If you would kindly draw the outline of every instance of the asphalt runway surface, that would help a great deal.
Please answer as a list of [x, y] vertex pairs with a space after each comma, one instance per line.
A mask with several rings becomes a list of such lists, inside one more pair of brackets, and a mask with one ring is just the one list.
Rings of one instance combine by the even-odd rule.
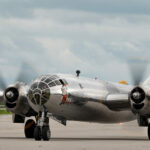
[[50, 141], [36, 141], [33, 139], [26, 139], [24, 136], [24, 124], [16, 124], [12, 123], [11, 115], [0, 115], [0, 150], [109, 150], [126, 150], [130, 149], [131, 150], [142, 150], [140, 149], [146, 150], [150, 148], [150, 142], [147, 137], [147, 128], [142, 128], [137, 125], [136, 121], [128, 123], [121, 124], [111, 124], [109, 125], [92, 123], [76, 122], [70, 121], [72, 122], [67, 122], [67, 126], [64, 126], [53, 120], [50, 120], [51, 131], [52, 137]]

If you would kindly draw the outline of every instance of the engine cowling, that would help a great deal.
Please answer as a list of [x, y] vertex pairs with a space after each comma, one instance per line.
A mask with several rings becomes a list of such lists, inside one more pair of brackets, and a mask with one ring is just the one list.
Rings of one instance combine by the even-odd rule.
[[141, 115], [150, 115], [150, 101], [149, 103], [150, 97], [149, 91], [146, 87], [136, 86], [138, 87], [134, 87], [131, 91], [129, 95], [130, 102], [132, 111], [135, 113], [137, 113]]
[[27, 96], [26, 92], [27, 94], [28, 87], [23, 83], [17, 82], [17, 83], [5, 89], [4, 94], [4, 103], [7, 110], [7, 111], [11, 111], [10, 112], [24, 116], [30, 116], [34, 115], [35, 112], [33, 110], [30, 106], [28, 102]]
[[4, 93], [5, 95], [4, 94], [5, 99], [4, 97], [5, 101], [5, 104], [7, 108], [12, 109], [16, 107], [17, 105], [18, 100], [19, 96], [19, 89], [16, 87], [10, 87], [6, 89]]

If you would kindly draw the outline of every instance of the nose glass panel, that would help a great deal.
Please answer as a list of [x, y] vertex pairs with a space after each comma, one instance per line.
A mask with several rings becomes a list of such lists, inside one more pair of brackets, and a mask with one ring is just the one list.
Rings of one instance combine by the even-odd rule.
[[42, 105], [46, 103], [50, 98], [50, 89], [47, 84], [48, 83], [45, 83], [41, 81], [39, 82], [33, 83], [31, 86], [31, 87], [28, 92], [28, 96], [32, 103], [38, 105]]
[[61, 86], [62, 84], [62, 82], [66, 84], [68, 83], [63, 79], [61, 79], [56, 75], [43, 75], [45, 76], [41, 76], [35, 80], [33, 84], [31, 86], [28, 92], [28, 96], [31, 102], [36, 105], [36, 104], [38, 105], [42, 105], [46, 103], [50, 98], [51, 94], [50, 92], [50, 88], [52, 88], [56, 86]]

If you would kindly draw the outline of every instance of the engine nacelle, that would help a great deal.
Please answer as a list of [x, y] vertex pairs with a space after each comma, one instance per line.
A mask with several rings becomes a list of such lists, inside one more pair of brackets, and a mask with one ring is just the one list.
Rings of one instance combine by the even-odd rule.
[[150, 115], [150, 94], [148, 88], [146, 87], [136, 86], [138, 87], [132, 88], [134, 89], [130, 92], [129, 97], [132, 111], [135, 113], [137, 113], [141, 115], [146, 115], [144, 116]]
[[19, 89], [18, 88], [14, 86], [13, 88], [13, 86], [8, 88], [7, 88], [4, 93], [4, 100], [6, 107], [6, 108], [11, 109], [15, 108], [17, 105], [18, 100], [19, 96]]
[[11, 86], [6, 89], [5, 88], [4, 95], [4, 103], [7, 110], [7, 111], [11, 111], [10, 112], [24, 116], [31, 116], [35, 114], [36, 114], [30, 106], [28, 102], [27, 96], [26, 95], [28, 87], [23, 83], [17, 82], [17, 83]]

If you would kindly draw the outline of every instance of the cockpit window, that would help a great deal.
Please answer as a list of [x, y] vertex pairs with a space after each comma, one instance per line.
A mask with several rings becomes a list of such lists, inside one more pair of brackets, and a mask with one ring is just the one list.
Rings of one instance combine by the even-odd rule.
[[46, 83], [41, 81], [41, 82], [35, 84], [35, 82], [31, 87], [33, 88], [29, 90], [28, 95], [28, 96], [32, 103], [36, 105], [36, 104], [38, 105], [42, 105], [47, 102], [50, 98], [50, 91], [49, 87]]
[[48, 99], [50, 97], [50, 93], [48, 88], [47, 90], [43, 91], [42, 94], [43, 98]]
[[37, 93], [41, 93], [41, 89], [38, 88], [34, 90], [36, 94]]
[[61, 82], [58, 80], [55, 81], [56, 85], [61, 85]]
[[39, 86], [39, 89], [43, 90], [48, 88], [47, 84], [43, 83], [45, 82], [40, 82], [38, 88]]
[[57, 75], [53, 75], [52, 78], [57, 79], [59, 78]]
[[43, 77], [42, 77], [41, 81], [43, 81], [48, 77], [45, 76]]
[[41, 79], [40, 80], [45, 82], [48, 83], [59, 78], [57, 75], [48, 75], [41, 77]]
[[34, 100], [35, 99], [37, 104], [39, 105], [40, 103], [40, 95], [36, 93], [34, 96]]
[[[57, 85], [62, 85], [61, 81], [60, 83], [61, 78], [59, 81], [59, 77], [56, 75], [45, 75], [47, 76], [42, 76], [36, 79], [35, 81], [36, 82], [32, 84], [31, 87], [28, 92], [28, 96], [32, 103], [36, 105], [42, 105], [46, 103], [50, 98], [51, 93], [50, 92], [50, 87], [59, 86]], [[62, 82], [66, 83], [64, 79], [63, 78]]]
[[59, 86], [65, 84], [67, 85], [68, 84], [66, 80], [65, 79], [61, 79], [56, 75], [45, 75], [43, 76], [44, 75], [41, 76], [37, 79], [36, 79], [34, 84], [31, 86], [31, 90], [33, 90], [37, 88], [40, 88], [38, 89], [42, 90], [46, 89], [50, 87]]
[[37, 82], [35, 83], [31, 86], [31, 88], [32, 90], [37, 88], [38, 86], [38, 82]]
[[50, 88], [51, 87], [52, 87], [56, 85], [54, 82], [52, 82], [48, 84]]
[[55, 80], [55, 77], [51, 76], [53, 77], [50, 77], [51, 80]]
[[52, 81], [52, 80], [53, 79], [49, 78], [44, 81], [47, 83], [48, 83]]

